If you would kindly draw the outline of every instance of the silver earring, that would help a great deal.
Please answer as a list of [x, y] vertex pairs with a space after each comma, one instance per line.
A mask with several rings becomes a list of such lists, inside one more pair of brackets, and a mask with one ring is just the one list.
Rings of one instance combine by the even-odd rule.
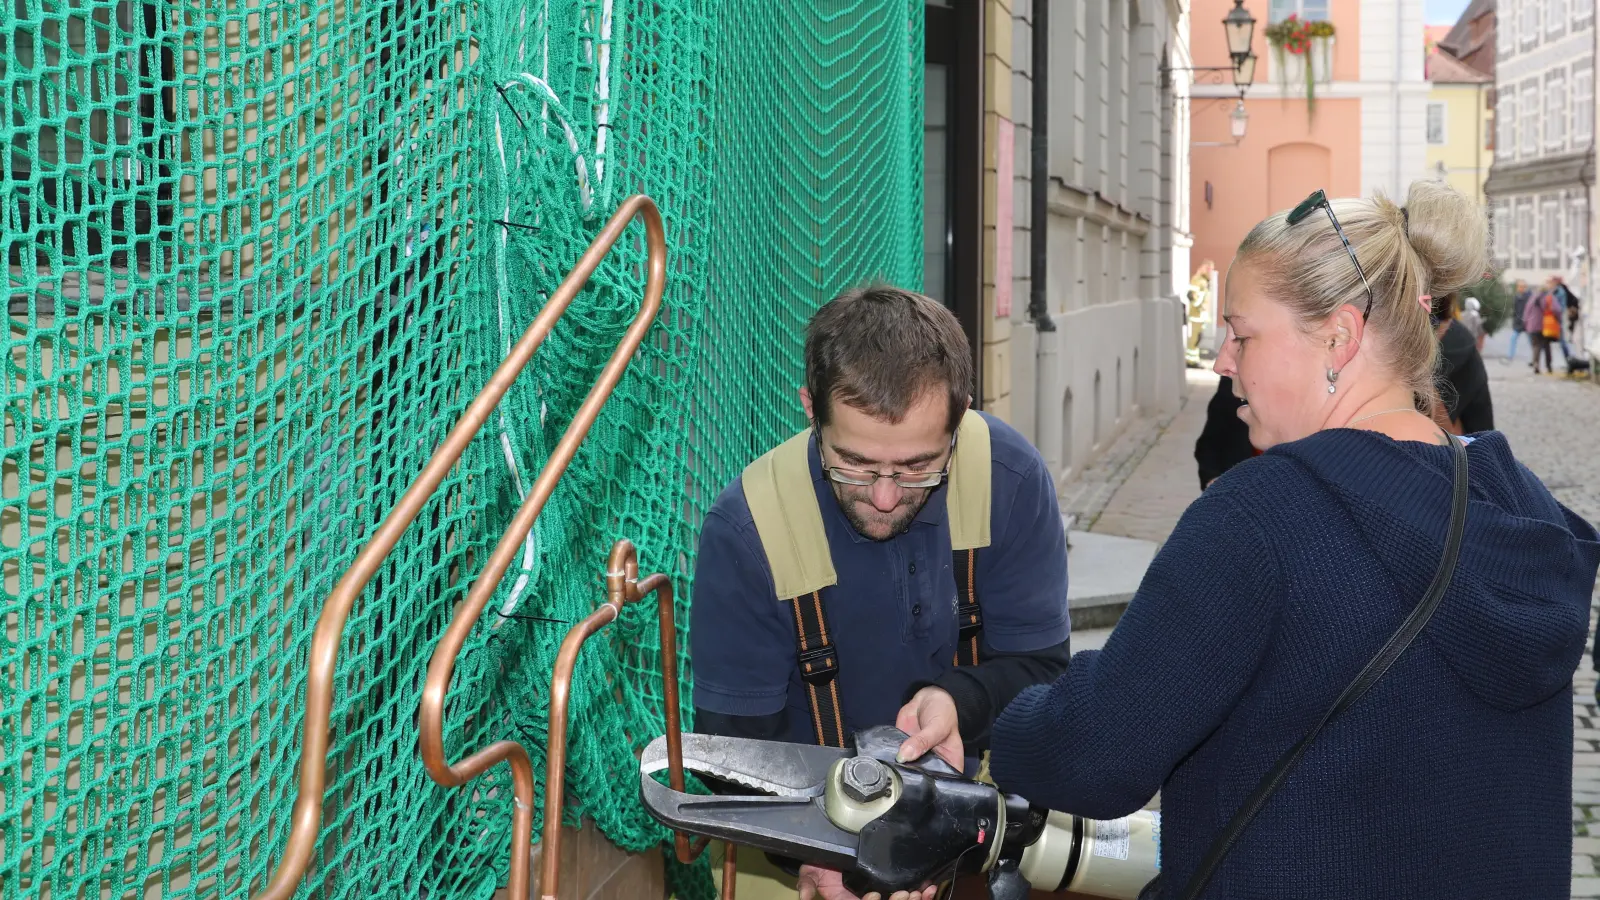
[[1336, 383], [1340, 373], [1330, 368], [1327, 371], [1327, 379], [1329, 382], [1328, 389], [1328, 393], [1332, 394], [1336, 392]]

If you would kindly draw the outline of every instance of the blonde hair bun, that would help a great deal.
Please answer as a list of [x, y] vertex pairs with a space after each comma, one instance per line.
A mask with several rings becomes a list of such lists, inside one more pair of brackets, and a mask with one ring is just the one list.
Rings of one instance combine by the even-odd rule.
[[[1481, 206], [1442, 182], [1419, 179], [1408, 188], [1404, 211], [1401, 215], [1402, 229], [1423, 265], [1428, 292], [1437, 295], [1452, 293], [1479, 281], [1487, 269], [1487, 224]], [[1380, 197], [1376, 201], [1380, 206], [1388, 202]]]

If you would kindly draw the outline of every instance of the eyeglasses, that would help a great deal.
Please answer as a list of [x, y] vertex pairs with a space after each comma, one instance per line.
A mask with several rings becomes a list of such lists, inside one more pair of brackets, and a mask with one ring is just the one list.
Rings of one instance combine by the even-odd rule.
[[1363, 315], [1364, 320], [1369, 317], [1374, 302], [1374, 294], [1351, 242], [1347, 238], [1333, 211], [1324, 190], [1318, 189], [1287, 214], [1286, 222], [1289, 226], [1293, 226], [1304, 220], [1320, 207], [1325, 211], [1359, 275], [1368, 295], [1369, 301]]
[[[898, 472], [882, 473], [826, 465], [824, 460], [823, 470], [832, 481], [840, 484], [862, 487], [871, 487], [881, 478], [891, 478], [897, 486], [906, 489], [927, 489], [936, 487], [947, 479], [957, 440], [953, 434], [945, 465], [937, 472]], [[813, 431], [820, 453], [823, 445], [819, 430], [813, 424]]]

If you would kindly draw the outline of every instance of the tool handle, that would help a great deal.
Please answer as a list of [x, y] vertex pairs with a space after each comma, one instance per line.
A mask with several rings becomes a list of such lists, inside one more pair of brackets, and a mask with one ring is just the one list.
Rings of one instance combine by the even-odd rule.
[[1019, 862], [1014, 859], [1000, 859], [989, 872], [987, 884], [990, 900], [1027, 900], [1032, 887], [1019, 871]]

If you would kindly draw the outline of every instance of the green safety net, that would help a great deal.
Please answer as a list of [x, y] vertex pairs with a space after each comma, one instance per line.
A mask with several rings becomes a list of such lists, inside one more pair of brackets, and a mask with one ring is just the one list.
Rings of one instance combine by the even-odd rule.
[[[550, 669], [565, 629], [602, 601], [604, 558], [618, 537], [639, 545], [642, 571], [672, 574], [684, 641], [699, 518], [743, 464], [803, 424], [795, 398], [802, 327], [811, 310], [842, 287], [872, 276], [915, 287], [921, 280], [921, 3], [899, 0], [798, 4], [695, 0], [489, 0], [485, 2], [8, 0], [0, 14], [0, 123], [9, 152], [0, 197], [0, 242], [9, 269], [0, 512], [0, 898], [245, 897], [262, 888], [279, 861], [296, 793], [309, 645], [325, 596], [619, 202], [640, 191], [662, 206], [671, 256], [664, 310], [475, 628], [457, 669], [446, 709], [447, 756], [454, 761], [500, 738], [524, 742], [542, 778]], [[416, 717], [425, 668], [444, 628], [642, 298], [644, 247], [633, 225], [356, 603], [339, 650], [322, 832], [300, 896], [487, 898], [506, 880], [512, 796], [504, 765], [456, 790], [437, 787], [419, 762]], [[667, 836], [637, 805], [635, 752], [664, 726], [654, 604], [640, 604], [586, 645], [573, 682], [566, 808], [630, 851], [658, 846]], [[681, 897], [706, 894], [705, 867], [668, 872]]]

